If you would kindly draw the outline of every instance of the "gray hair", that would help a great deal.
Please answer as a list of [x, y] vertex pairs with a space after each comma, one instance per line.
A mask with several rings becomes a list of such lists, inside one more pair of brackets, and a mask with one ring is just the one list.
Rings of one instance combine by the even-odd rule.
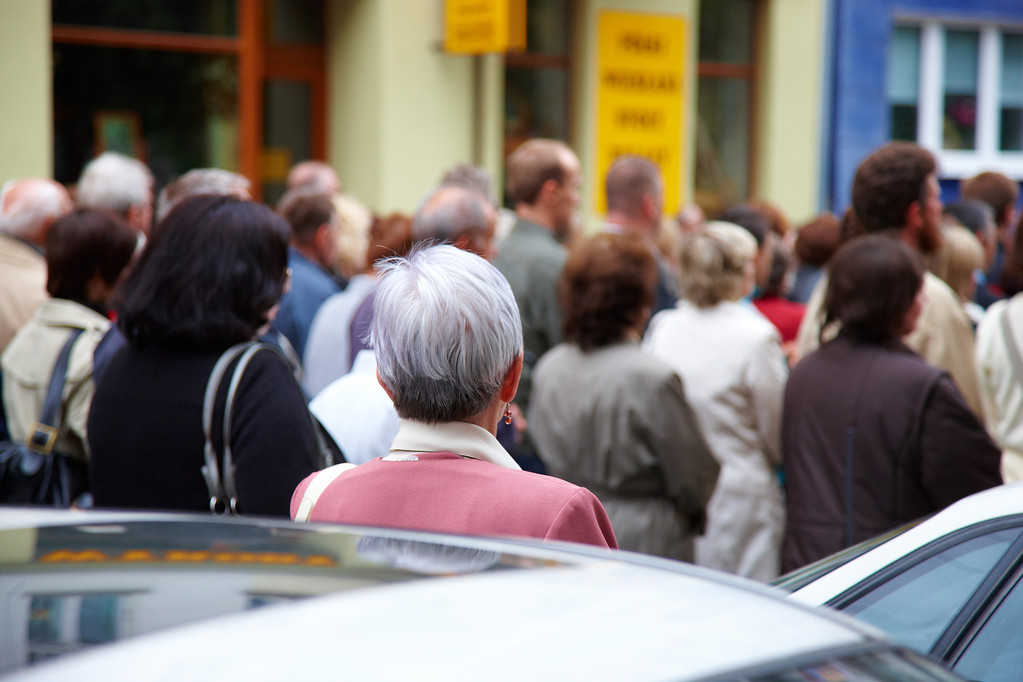
[[376, 351], [379, 376], [390, 391], [399, 417], [429, 423], [461, 421], [481, 414], [498, 395], [505, 377], [523, 348], [522, 328], [517, 304], [507, 281], [497, 269], [480, 257], [447, 244], [414, 250], [407, 258], [394, 258], [377, 265], [381, 277], [375, 293], [372, 341]]
[[41, 228], [69, 212], [73, 207], [69, 196], [64, 188], [56, 182], [44, 179], [28, 178], [7, 181], [0, 189], [0, 232], [34, 242], [38, 241]]
[[244, 176], [235, 172], [214, 168], [201, 168], [190, 170], [163, 188], [158, 198], [156, 212], [156, 222], [161, 222], [174, 207], [187, 197], [203, 194], [212, 195], [233, 196], [243, 199], [250, 199], [250, 181]]
[[747, 279], [752, 276], [750, 269], [757, 252], [757, 242], [751, 233], [737, 225], [720, 221], [712, 221], [703, 229], [687, 235], [682, 241], [680, 256], [682, 297], [701, 308], [711, 307], [727, 300], [739, 300], [746, 292]]
[[493, 192], [490, 174], [483, 167], [462, 163], [449, 168], [441, 178], [440, 186], [461, 187], [479, 192], [494, 206], [498, 208], [498, 201]]
[[115, 152], [104, 152], [86, 165], [81, 174], [76, 189], [76, 200], [79, 207], [104, 208], [124, 216], [133, 206], [148, 206], [152, 201], [153, 175], [145, 164], [138, 160]]
[[430, 193], [421, 204], [413, 219], [412, 228], [412, 237], [416, 242], [429, 241], [444, 243], [451, 243], [461, 236], [483, 231], [489, 227], [491, 219], [488, 209], [486, 198], [477, 191], [457, 186], [443, 186]]

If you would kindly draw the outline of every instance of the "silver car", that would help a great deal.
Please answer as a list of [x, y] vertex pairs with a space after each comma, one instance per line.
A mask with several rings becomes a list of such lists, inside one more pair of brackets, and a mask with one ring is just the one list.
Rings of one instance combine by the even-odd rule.
[[572, 545], [196, 515], [0, 510], [0, 614], [0, 665], [15, 680], [274, 680], [289, 679], [410, 680], [808, 680], [955, 680], [942, 669], [853, 621], [783, 600], [760, 586], [675, 562]]

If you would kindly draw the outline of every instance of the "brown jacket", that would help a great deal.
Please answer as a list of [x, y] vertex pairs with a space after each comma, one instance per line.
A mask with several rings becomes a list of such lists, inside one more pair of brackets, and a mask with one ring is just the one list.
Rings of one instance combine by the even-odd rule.
[[901, 344], [888, 347], [860, 344], [840, 336], [802, 360], [792, 371], [786, 390], [782, 434], [786, 470], [787, 524], [782, 550], [782, 571], [790, 571], [902, 524], [937, 511], [967, 495], [1000, 484], [999, 451], [946, 372], [931, 365]]

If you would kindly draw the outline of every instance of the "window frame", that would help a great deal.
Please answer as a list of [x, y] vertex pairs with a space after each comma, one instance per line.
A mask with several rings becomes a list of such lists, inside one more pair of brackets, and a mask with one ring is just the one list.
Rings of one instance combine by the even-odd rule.
[[[996, 170], [1015, 180], [1023, 180], [1023, 151], [1000, 151], [1000, 102], [999, 97], [1002, 60], [1002, 35], [1008, 33], [1023, 33], [1023, 25], [949, 20], [908, 16], [897, 18], [893, 26], [920, 28], [920, 83], [917, 106], [917, 131], [916, 142], [935, 153], [943, 177], [970, 177], [987, 170]], [[943, 148], [945, 35], [948, 30], [975, 31], [979, 33], [975, 150], [949, 150]], [[886, 97], [885, 103], [890, 117], [892, 104]]]

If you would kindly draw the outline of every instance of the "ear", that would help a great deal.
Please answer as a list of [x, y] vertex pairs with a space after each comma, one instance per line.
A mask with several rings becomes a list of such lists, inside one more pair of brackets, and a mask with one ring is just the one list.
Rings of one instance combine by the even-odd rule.
[[458, 238], [454, 240], [453, 245], [457, 248], [464, 251], [470, 251], [470, 245], [471, 247], [470, 239], [468, 235], [462, 234]]
[[642, 195], [642, 209], [644, 217], [651, 220], [659, 216], [659, 214], [657, 198], [651, 193], [648, 192]]
[[386, 384], [385, 384], [380, 375], [379, 370], [377, 370], [376, 373], [377, 380], [378, 382], [392, 402], [393, 404], [393, 394]]
[[547, 203], [555, 198], [562, 188], [562, 185], [556, 180], [552, 178], [544, 182], [538, 195], [538, 203]]
[[501, 386], [499, 396], [501, 401], [507, 403], [512, 402], [515, 397], [521, 376], [523, 367], [523, 354], [520, 352], [513, 362]]

